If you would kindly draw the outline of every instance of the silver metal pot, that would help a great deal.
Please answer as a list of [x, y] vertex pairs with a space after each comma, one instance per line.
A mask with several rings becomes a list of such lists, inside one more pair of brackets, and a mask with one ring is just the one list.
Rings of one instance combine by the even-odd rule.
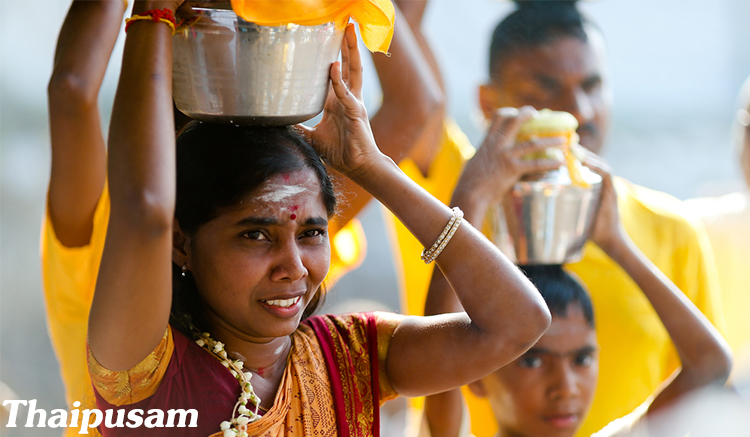
[[529, 175], [517, 183], [501, 205], [497, 205], [489, 214], [493, 242], [513, 261], [518, 264], [561, 264], [580, 260], [583, 245], [590, 236], [600, 202], [601, 186], [601, 177], [584, 166], [580, 167], [581, 177], [591, 185], [586, 188], [573, 185], [566, 166], [559, 169], [539, 174]]
[[260, 26], [243, 20], [230, 9], [192, 8], [199, 17], [198, 22], [173, 36], [173, 94], [177, 108], [192, 118], [205, 121], [240, 125], [285, 125], [303, 122], [321, 112], [328, 92], [330, 65], [337, 60], [344, 34], [344, 28], [331, 23], [315, 26], [284, 25], [280, 26]]

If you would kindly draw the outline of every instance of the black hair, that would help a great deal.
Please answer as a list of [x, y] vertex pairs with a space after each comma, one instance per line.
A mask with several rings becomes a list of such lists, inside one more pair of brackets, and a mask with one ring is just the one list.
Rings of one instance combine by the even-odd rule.
[[594, 328], [595, 324], [592, 303], [588, 294], [580, 283], [563, 269], [561, 265], [521, 265], [520, 268], [538, 289], [552, 314], [561, 317], [566, 317], [569, 305], [576, 304], [582, 309], [585, 320], [590, 327]]
[[[318, 177], [323, 200], [329, 220], [335, 215], [336, 199], [332, 183], [320, 157], [301, 135], [291, 127], [239, 127], [192, 121], [186, 125], [177, 138], [177, 148], [176, 171], [177, 175], [175, 217], [182, 231], [188, 235], [194, 234], [199, 228], [220, 214], [222, 210], [233, 207], [270, 177], [283, 173], [289, 173], [305, 168], [311, 169]], [[173, 263], [173, 296], [170, 323], [181, 331], [190, 335], [190, 325], [200, 329], [203, 303], [190, 271], [183, 278], [181, 268]], [[305, 311], [303, 317], [308, 317], [318, 308], [324, 293], [319, 289]]]
[[497, 25], [492, 35], [489, 57], [489, 74], [491, 78], [497, 73], [504, 56], [516, 50], [545, 44], [560, 37], [574, 37], [586, 42], [587, 38], [585, 26], [592, 24], [578, 9], [575, 0], [555, 0], [551, 1], [535, 0], [514, 0], [518, 8]]

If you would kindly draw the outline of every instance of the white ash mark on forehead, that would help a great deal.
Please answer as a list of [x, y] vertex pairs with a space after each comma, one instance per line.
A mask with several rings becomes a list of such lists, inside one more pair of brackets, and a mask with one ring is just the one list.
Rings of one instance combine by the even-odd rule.
[[292, 196], [308, 191], [308, 188], [301, 186], [291, 185], [269, 184], [257, 198], [261, 201], [271, 203], [277, 203], [285, 200]]

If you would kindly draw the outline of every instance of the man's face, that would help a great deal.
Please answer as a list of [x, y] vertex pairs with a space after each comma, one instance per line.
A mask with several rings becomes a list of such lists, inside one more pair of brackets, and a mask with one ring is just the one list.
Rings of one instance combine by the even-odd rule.
[[480, 102], [486, 118], [490, 119], [495, 110], [502, 107], [518, 107], [529, 105], [539, 109], [549, 109], [569, 112], [577, 118], [579, 125], [580, 144], [598, 154], [603, 145], [609, 124], [611, 101], [611, 94], [605, 82], [605, 51], [602, 37], [596, 30], [588, 30], [588, 42], [572, 36], [561, 36], [543, 45], [532, 47], [524, 47], [514, 52], [505, 54], [501, 63], [494, 73], [490, 83], [480, 88]]

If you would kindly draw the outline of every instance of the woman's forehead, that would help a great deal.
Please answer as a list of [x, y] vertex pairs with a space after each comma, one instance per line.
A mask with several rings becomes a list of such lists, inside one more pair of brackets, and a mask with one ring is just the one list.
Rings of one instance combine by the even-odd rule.
[[246, 207], [252, 207], [263, 210], [285, 210], [292, 208], [296, 210], [302, 208], [320, 209], [325, 217], [325, 206], [322, 199], [321, 186], [317, 176], [311, 169], [306, 168], [295, 171], [273, 175], [265, 181], [245, 198]]

